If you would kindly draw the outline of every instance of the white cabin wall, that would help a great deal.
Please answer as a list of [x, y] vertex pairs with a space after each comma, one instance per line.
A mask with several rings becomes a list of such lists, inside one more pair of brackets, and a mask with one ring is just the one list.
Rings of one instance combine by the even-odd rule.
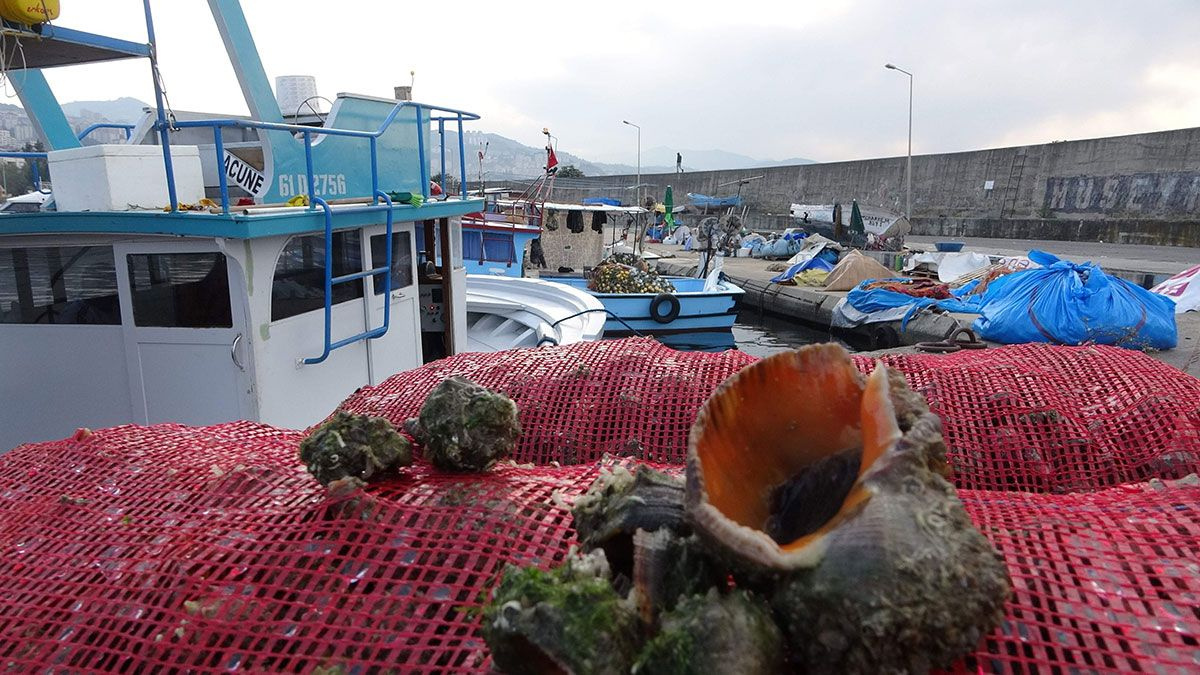
[[[239, 257], [246, 272], [250, 316], [248, 337], [253, 348], [255, 373], [257, 384], [255, 393], [260, 421], [281, 427], [303, 429], [323, 420], [348, 396], [370, 381], [365, 343], [359, 342], [333, 351], [323, 363], [312, 365], [298, 365], [303, 358], [320, 356], [324, 342], [324, 311], [318, 310], [274, 322], [270, 321], [272, 285], [276, 263], [288, 237], [270, 237], [230, 244], [230, 254]], [[364, 315], [361, 301], [351, 301], [334, 306], [332, 339], [336, 340], [364, 330]]]
[[4, 344], [0, 364], [0, 454], [22, 443], [61, 439], [69, 436], [79, 427], [99, 428], [128, 423], [134, 416], [129, 391], [123, 326], [49, 325], [0, 324], [0, 344]]

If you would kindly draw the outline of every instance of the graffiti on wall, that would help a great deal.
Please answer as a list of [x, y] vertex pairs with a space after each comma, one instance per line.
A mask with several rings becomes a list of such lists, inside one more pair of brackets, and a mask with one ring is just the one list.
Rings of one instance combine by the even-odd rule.
[[1050, 177], [1047, 181], [1044, 205], [1047, 210], [1068, 213], [1120, 214], [1124, 215], [1141, 214], [1149, 216], [1186, 215], [1200, 213], [1200, 172], [1192, 171], [1144, 173], [1113, 176], [1090, 176]]

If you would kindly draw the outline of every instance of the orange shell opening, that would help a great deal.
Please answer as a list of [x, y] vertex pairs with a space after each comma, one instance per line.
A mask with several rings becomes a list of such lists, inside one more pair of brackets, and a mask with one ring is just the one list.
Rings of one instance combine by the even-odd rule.
[[[695, 450], [703, 476], [707, 501], [731, 521], [762, 531], [769, 516], [771, 491], [816, 460], [849, 447], [864, 447], [859, 478], [900, 436], [888, 390], [886, 370], [879, 366], [866, 385], [843, 348], [836, 345], [820, 345], [770, 356], [742, 370], [706, 402], [701, 415], [703, 426], [695, 442]], [[869, 491], [859, 482], [852, 489], [838, 513], [819, 530], [780, 547], [785, 551], [799, 550], [827, 532], [869, 498]]]

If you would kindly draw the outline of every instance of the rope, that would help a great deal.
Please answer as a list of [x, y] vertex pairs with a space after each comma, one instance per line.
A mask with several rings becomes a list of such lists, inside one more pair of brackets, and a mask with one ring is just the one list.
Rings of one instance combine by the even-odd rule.
[[604, 312], [610, 317], [618, 321], [632, 332], [639, 337], [645, 337], [642, 333], [633, 327], [624, 320], [610, 311], [611, 310], [603, 309], [590, 309], [581, 311], [558, 320], [550, 324], [551, 328], [556, 327], [563, 322], [580, 316], [584, 314], [599, 312]]
[[168, 122], [169, 129], [173, 130], [177, 130], [176, 123], [176, 116], [170, 103], [164, 79], [161, 73], [157, 57], [157, 44], [150, 44], [151, 56], [151, 60], [153, 76], [161, 93]]

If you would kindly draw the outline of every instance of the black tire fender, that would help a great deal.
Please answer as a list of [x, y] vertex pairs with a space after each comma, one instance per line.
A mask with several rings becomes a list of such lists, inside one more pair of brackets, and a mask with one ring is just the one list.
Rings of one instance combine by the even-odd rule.
[[[678, 299], [675, 295], [668, 293], [660, 293], [651, 300], [649, 308], [651, 318], [656, 322], [662, 324], [666, 324], [672, 322], [679, 316], [681, 307]], [[666, 312], [662, 311], [666, 305]]]

